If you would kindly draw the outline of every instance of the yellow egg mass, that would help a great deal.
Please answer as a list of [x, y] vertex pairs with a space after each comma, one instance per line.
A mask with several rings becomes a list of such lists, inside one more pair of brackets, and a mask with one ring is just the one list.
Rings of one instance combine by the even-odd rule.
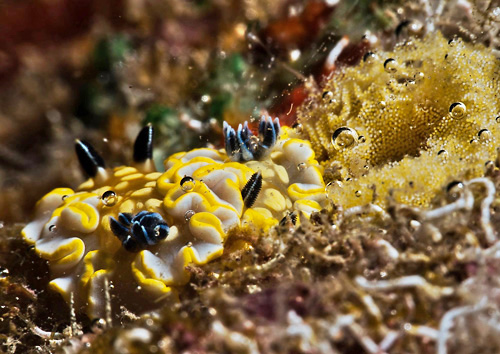
[[466, 43], [459, 39], [447, 40], [439, 33], [433, 33], [422, 39], [413, 39], [399, 45], [391, 52], [380, 51], [366, 56], [358, 66], [342, 68], [330, 78], [322, 91], [312, 94], [311, 100], [299, 110], [298, 117], [317, 157], [329, 171], [341, 170], [330, 177], [328, 195], [334, 203], [347, 207], [373, 203], [384, 206], [389, 195], [399, 202], [417, 206], [429, 206], [434, 196], [452, 179], [467, 179], [482, 176], [486, 162], [495, 159], [500, 141], [500, 90], [499, 82], [500, 62], [485, 46]]

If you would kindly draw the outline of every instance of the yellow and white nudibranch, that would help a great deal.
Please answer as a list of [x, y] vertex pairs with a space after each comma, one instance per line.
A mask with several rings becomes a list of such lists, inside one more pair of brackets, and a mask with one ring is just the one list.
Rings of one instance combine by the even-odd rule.
[[148, 303], [144, 308], [154, 307], [154, 300], [189, 281], [189, 272], [184, 268], [190, 263], [201, 265], [221, 256], [229, 229], [245, 225], [255, 228], [256, 232], [268, 230], [291, 212], [301, 213], [306, 216], [325, 207], [326, 199], [322, 170], [315, 158], [309, 142], [296, 138], [291, 128], [280, 129], [279, 122], [263, 117], [260, 124], [258, 137], [252, 134], [246, 123], [235, 131], [225, 124], [226, 151], [206, 148], [177, 153], [165, 160], [165, 172], [156, 172], [151, 159], [153, 128], [147, 125], [139, 134], [134, 145], [134, 166], [121, 166], [113, 169], [105, 168], [103, 160], [90, 144], [77, 140], [76, 150], [81, 166], [90, 178], [74, 191], [68, 188], [57, 188], [47, 194], [37, 203], [35, 219], [22, 230], [25, 241], [33, 245], [37, 254], [48, 261], [51, 272], [50, 287], [60, 293], [67, 302], [72, 298], [78, 309], [87, 313], [92, 318], [103, 317], [107, 303], [105, 298], [110, 298], [113, 306], [120, 305], [131, 306], [145, 295]]

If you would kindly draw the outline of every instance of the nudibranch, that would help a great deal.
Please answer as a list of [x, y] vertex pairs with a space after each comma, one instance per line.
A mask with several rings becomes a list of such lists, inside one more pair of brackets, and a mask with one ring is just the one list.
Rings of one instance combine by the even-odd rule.
[[297, 138], [293, 129], [281, 128], [278, 121], [263, 116], [257, 136], [252, 133], [246, 123], [235, 130], [225, 124], [226, 151], [204, 148], [174, 154], [165, 160], [165, 172], [157, 172], [152, 161], [153, 127], [148, 125], [139, 133], [134, 146], [134, 165], [106, 168], [102, 158], [89, 143], [77, 140], [76, 150], [81, 166], [90, 178], [74, 191], [68, 188], [57, 188], [45, 195], [37, 204], [35, 219], [22, 230], [23, 238], [33, 246], [37, 254], [48, 261], [51, 272], [50, 287], [60, 293], [67, 302], [73, 301], [80, 311], [86, 311], [90, 318], [103, 317], [109, 297], [112, 303], [128, 306], [143, 300], [146, 309], [154, 307], [155, 301], [189, 281], [190, 275], [185, 266], [189, 264], [203, 265], [221, 255], [228, 232], [231, 228], [244, 226], [254, 228], [256, 232], [267, 231], [281, 220], [288, 218], [295, 222], [298, 214], [306, 216], [325, 207], [326, 197], [321, 167], [316, 160], [309, 142]]
[[[500, 62], [491, 50], [479, 44], [473, 45], [458, 38], [447, 41], [438, 31], [420, 39], [414, 38], [398, 45], [392, 52], [379, 51], [368, 52], [358, 66], [342, 68], [327, 81], [322, 92], [313, 93], [308, 103], [299, 109], [298, 117], [305, 135], [310, 140], [317, 157], [327, 169], [332, 168], [331, 184], [327, 189], [332, 201], [345, 207], [374, 203], [384, 207], [390, 194], [397, 202], [424, 207], [429, 206], [436, 195], [454, 179], [465, 180], [484, 175], [485, 163], [496, 159], [500, 137]], [[340, 173], [335, 172], [340, 167]]]

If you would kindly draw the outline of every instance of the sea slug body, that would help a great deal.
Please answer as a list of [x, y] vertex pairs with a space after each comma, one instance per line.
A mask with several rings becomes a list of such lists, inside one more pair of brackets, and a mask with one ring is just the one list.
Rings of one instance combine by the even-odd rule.
[[[141, 309], [153, 309], [158, 299], [188, 282], [191, 274], [185, 269], [188, 264], [202, 265], [222, 255], [228, 232], [231, 228], [245, 226], [254, 228], [256, 232], [267, 231], [288, 215], [295, 222], [299, 213], [305, 217], [325, 207], [326, 199], [322, 170], [315, 158], [309, 142], [297, 138], [292, 129], [279, 127], [279, 123], [263, 116], [257, 137], [244, 125], [244, 136], [240, 135], [230, 144], [226, 143], [226, 151], [204, 148], [174, 154], [165, 160], [165, 172], [157, 172], [152, 161], [153, 127], [147, 126], [139, 133], [134, 146], [134, 165], [111, 169], [105, 167], [103, 160], [90, 144], [77, 140], [76, 149], [81, 166], [90, 178], [74, 191], [69, 188], [57, 188], [46, 195], [37, 203], [35, 218], [21, 231], [25, 241], [33, 246], [37, 254], [48, 261], [51, 272], [50, 287], [60, 293], [68, 303], [73, 299], [75, 306], [92, 318], [103, 317], [109, 292], [113, 307], [123, 305]], [[225, 125], [225, 132], [235, 132], [229, 126]], [[245, 157], [237, 150], [246, 147]]]

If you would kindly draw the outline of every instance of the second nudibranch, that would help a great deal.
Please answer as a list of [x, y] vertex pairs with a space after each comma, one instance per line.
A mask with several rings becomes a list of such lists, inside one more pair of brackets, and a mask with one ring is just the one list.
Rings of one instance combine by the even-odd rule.
[[82, 168], [90, 178], [74, 191], [68, 188], [57, 188], [46, 195], [37, 203], [35, 219], [22, 230], [23, 238], [32, 245], [39, 256], [47, 260], [51, 271], [50, 287], [60, 293], [69, 304], [72, 299], [78, 308], [85, 311], [92, 318], [103, 317], [106, 306], [106, 294], [111, 284], [113, 298], [121, 305], [129, 306], [142, 296], [148, 300], [145, 309], [154, 307], [154, 300], [189, 281], [190, 274], [185, 267], [191, 263], [201, 265], [221, 256], [229, 229], [243, 226], [252, 227], [258, 232], [266, 232], [281, 220], [289, 219], [295, 222], [299, 213], [306, 216], [325, 207], [326, 199], [322, 171], [308, 142], [295, 137], [292, 129], [279, 127], [279, 121], [264, 116], [260, 122], [258, 136], [253, 134], [246, 123], [236, 131], [224, 123], [225, 151], [205, 148], [174, 154], [165, 160], [165, 172], [156, 172], [152, 160], [153, 127], [148, 125], [139, 133], [134, 146], [134, 165], [111, 169], [105, 167], [103, 160], [89, 143], [77, 140], [76, 151]]

